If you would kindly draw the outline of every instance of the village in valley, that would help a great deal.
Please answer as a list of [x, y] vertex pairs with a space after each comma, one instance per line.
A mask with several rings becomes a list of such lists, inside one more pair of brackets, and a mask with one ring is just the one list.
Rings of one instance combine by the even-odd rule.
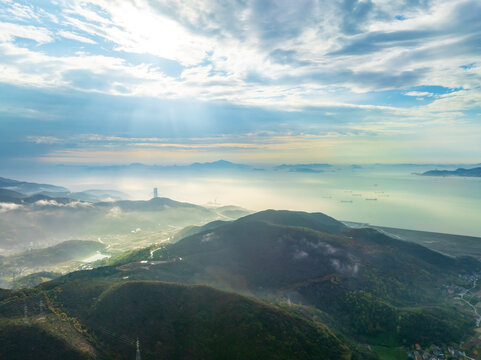
[[481, 277], [480, 273], [472, 274], [460, 274], [459, 279], [471, 286], [465, 287], [458, 284], [445, 284], [443, 287], [443, 292], [450, 297], [457, 306], [461, 307], [464, 311], [468, 311], [472, 313], [474, 318], [475, 334], [467, 341], [456, 346], [454, 345], [443, 347], [438, 346], [434, 344], [428, 347], [424, 348], [418, 344], [414, 345], [408, 355], [409, 359], [418, 360], [440, 360], [463, 359], [469, 359], [476, 360], [481, 359], [481, 328], [480, 330], [481, 317], [479, 313], [481, 310], [481, 291], [478, 282]]

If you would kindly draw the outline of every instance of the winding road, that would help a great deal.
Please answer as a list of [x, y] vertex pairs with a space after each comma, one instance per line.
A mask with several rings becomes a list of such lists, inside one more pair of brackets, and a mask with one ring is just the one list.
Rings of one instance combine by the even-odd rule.
[[477, 286], [477, 282], [478, 280], [476, 277], [474, 281], [472, 287], [464, 292], [465, 293], [460, 294], [460, 299], [466, 303], [466, 304], [472, 308], [474, 313], [476, 317], [476, 327], [480, 327], [481, 321], [481, 316], [478, 312], [477, 308], [464, 298], [466, 294], [467, 294]]

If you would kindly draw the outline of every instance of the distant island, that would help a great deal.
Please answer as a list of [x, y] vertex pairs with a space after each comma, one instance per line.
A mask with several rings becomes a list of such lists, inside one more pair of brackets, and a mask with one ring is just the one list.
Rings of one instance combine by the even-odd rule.
[[332, 166], [328, 164], [322, 164], [314, 163], [312, 164], [283, 164], [272, 168], [276, 171], [300, 172], [305, 173], [320, 173], [324, 171], [324, 169], [329, 168]]
[[137, 171], [141, 170], [162, 171], [222, 171], [226, 170], [230, 171], [235, 170], [253, 170], [251, 166], [249, 165], [234, 163], [224, 160], [216, 160], [218, 161], [200, 163], [198, 162], [186, 165], [158, 165], [154, 164], [152, 165], [140, 163], [133, 163], [126, 165], [88, 166], [86, 170], [115, 171], [121, 171], [130, 170]]
[[455, 170], [430, 170], [425, 172], [419, 175], [426, 176], [451, 176], [472, 177], [481, 177], [481, 167], [477, 167], [469, 169], [459, 168]]

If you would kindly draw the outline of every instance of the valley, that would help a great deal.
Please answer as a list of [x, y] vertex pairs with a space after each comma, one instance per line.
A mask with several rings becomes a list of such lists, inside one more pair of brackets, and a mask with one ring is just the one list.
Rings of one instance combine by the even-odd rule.
[[[53, 229], [67, 218], [76, 217], [76, 224], [69, 223], [68, 229], [85, 240], [58, 241], [42, 231], [35, 248], [13, 247], [0, 258], [2, 287], [13, 289], [0, 291], [0, 330], [5, 336], [0, 348], [13, 349], [25, 358], [29, 356], [16, 340], [28, 335], [56, 348], [54, 356], [84, 359], [132, 358], [124, 354], [135, 353], [136, 338], [140, 339], [144, 359], [156, 358], [161, 353], [170, 359], [198, 356], [209, 358], [284, 358], [315, 359], [322, 353], [325, 359], [407, 360], [407, 355], [465, 353], [467, 357], [478, 359], [481, 290], [478, 281], [481, 271], [481, 263], [473, 250], [481, 239], [373, 226], [339, 221], [322, 213], [276, 210], [267, 210], [253, 213], [238, 207], [204, 207], [163, 198], [139, 201], [80, 202], [66, 198], [34, 198], [23, 196], [18, 209], [5, 213], [12, 217], [27, 214], [42, 228], [48, 223]], [[256, 353], [249, 353], [244, 343], [254, 347]]]

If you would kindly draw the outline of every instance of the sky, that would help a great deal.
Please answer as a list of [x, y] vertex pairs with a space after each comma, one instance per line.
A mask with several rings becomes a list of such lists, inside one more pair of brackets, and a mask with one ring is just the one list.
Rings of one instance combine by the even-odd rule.
[[24, 1], [0, 0], [0, 161], [2, 169], [43, 165], [167, 164], [184, 164], [222, 159], [250, 164], [311, 163], [481, 163], [481, 2], [477, 0], [328, 0], [321, 1], [253, 0], [226, 1], [216, 0], [167, 1], [159, 0], [88, 0]]

